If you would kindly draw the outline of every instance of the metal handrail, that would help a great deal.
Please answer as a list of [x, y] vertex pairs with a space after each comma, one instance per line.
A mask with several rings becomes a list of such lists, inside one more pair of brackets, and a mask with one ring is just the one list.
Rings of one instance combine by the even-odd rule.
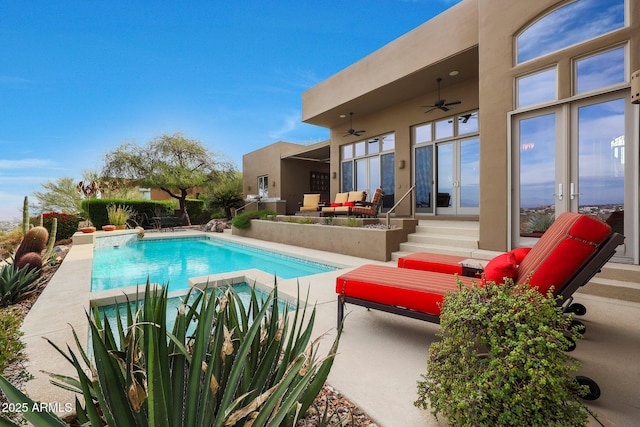
[[[396, 208], [406, 197], [412, 193], [415, 188], [415, 184], [414, 183], [409, 189], [393, 206], [393, 207], [389, 209], [386, 213], [386, 224], [388, 230], [390, 227], [390, 215]], [[414, 218], [414, 214], [413, 203], [410, 203], [411, 218]]]
[[253, 200], [252, 200], [247, 203], [239, 208], [238, 207], [235, 211], [236, 215], [241, 211], [242, 211], [248, 206], [255, 203], [258, 210], [259, 210], [259, 207], [260, 199], [255, 199]]

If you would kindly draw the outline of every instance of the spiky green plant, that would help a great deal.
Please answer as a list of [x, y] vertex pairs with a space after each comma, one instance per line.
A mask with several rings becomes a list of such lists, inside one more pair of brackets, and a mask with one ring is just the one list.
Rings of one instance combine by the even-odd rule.
[[[126, 321], [120, 319], [120, 310], [116, 309], [117, 324], [113, 327], [96, 309], [90, 319], [92, 360], [81, 347], [74, 331], [78, 352], [66, 351], [52, 343], [76, 368], [78, 378], [53, 375], [54, 383], [83, 395], [85, 405], [77, 404], [78, 422], [83, 424], [118, 426], [221, 426], [235, 425], [270, 426], [293, 425], [298, 415], [304, 413], [322, 388], [333, 362], [340, 334], [336, 338], [327, 357], [317, 359], [317, 341], [310, 342], [315, 316], [315, 307], [307, 320], [306, 304], [296, 306], [295, 311], [282, 313], [273, 305], [277, 298], [277, 290], [261, 301], [253, 291], [247, 308], [232, 287], [225, 290], [187, 295], [176, 315], [172, 332], [167, 331], [167, 294], [165, 289], [151, 290], [148, 283], [143, 300], [126, 305]], [[0, 389], [9, 391], [9, 398], [16, 402], [26, 401], [5, 382], [0, 382]], [[38, 426], [59, 425], [52, 421]], [[92, 367], [89, 376], [84, 366]]]
[[40, 285], [40, 281], [37, 280], [40, 275], [40, 269], [31, 269], [29, 264], [21, 268], [16, 268], [11, 264], [6, 264], [0, 268], [0, 306], [5, 307], [18, 301], [36, 291]]
[[57, 218], [53, 217], [51, 225], [51, 232], [49, 236], [45, 253], [43, 257], [45, 263], [50, 262], [53, 257], [53, 251], [57, 236], [57, 232], [58, 222]]

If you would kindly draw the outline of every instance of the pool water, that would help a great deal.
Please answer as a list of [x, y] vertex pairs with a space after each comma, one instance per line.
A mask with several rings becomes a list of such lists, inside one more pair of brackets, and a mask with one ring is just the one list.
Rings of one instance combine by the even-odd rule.
[[255, 268], [285, 279], [296, 278], [335, 270], [335, 267], [299, 259], [207, 237], [195, 238], [162, 239], [154, 240], [137, 240], [132, 243], [118, 246], [94, 248], [91, 291], [98, 291], [145, 284], [148, 278], [152, 283], [156, 282], [162, 285], [169, 284], [169, 291], [188, 289], [188, 278]]
[[[109, 323], [113, 330], [117, 330], [117, 314], [119, 313], [122, 324], [127, 326], [127, 314], [126, 303], [120, 303], [116, 311], [116, 304], [97, 307], [101, 318]], [[172, 331], [174, 326], [177, 313], [180, 308], [185, 297], [171, 297], [167, 299], [167, 309], [166, 326], [168, 331]], [[250, 305], [251, 299], [251, 287], [246, 283], [233, 284], [233, 288], [237, 294], [246, 311]], [[296, 305], [292, 304], [288, 305], [283, 301], [278, 298], [277, 305], [280, 314], [284, 313], [285, 309], [294, 310]], [[256, 288], [254, 290], [257, 300], [263, 302], [267, 300], [269, 294]], [[187, 301], [187, 305], [196, 298], [197, 293], [192, 293]], [[196, 325], [192, 323], [189, 327], [187, 332], [192, 333]], [[118, 343], [119, 339], [116, 333], [114, 338]], [[134, 310], [135, 302], [131, 302], [130, 304]]]

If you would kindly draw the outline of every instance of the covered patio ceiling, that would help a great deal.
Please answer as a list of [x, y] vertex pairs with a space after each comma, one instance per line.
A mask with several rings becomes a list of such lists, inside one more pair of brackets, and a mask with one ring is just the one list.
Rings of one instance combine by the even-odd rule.
[[[442, 88], [452, 86], [467, 80], [478, 78], [478, 47], [476, 46], [384, 85], [373, 89], [362, 95], [320, 113], [314, 116], [305, 118], [304, 122], [330, 129], [344, 124], [350, 111], [360, 116], [363, 116], [400, 103], [425, 95], [424, 103], [430, 102], [436, 90], [436, 78], [443, 77]], [[458, 71], [456, 75], [449, 74]]]
[[299, 160], [330, 164], [330, 139], [322, 142], [303, 147], [298, 151], [286, 154], [281, 157], [283, 159]]

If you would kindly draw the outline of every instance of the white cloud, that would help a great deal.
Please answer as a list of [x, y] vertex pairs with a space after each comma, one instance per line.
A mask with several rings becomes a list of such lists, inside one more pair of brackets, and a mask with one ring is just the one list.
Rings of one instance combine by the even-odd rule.
[[0, 170], [5, 169], [37, 168], [45, 168], [54, 167], [55, 163], [48, 159], [27, 158], [29, 159], [0, 160]]
[[283, 117], [281, 125], [278, 129], [273, 130], [268, 133], [269, 137], [276, 140], [280, 139], [287, 134], [295, 129], [297, 125], [301, 122], [299, 111], [294, 113], [290, 113]]

